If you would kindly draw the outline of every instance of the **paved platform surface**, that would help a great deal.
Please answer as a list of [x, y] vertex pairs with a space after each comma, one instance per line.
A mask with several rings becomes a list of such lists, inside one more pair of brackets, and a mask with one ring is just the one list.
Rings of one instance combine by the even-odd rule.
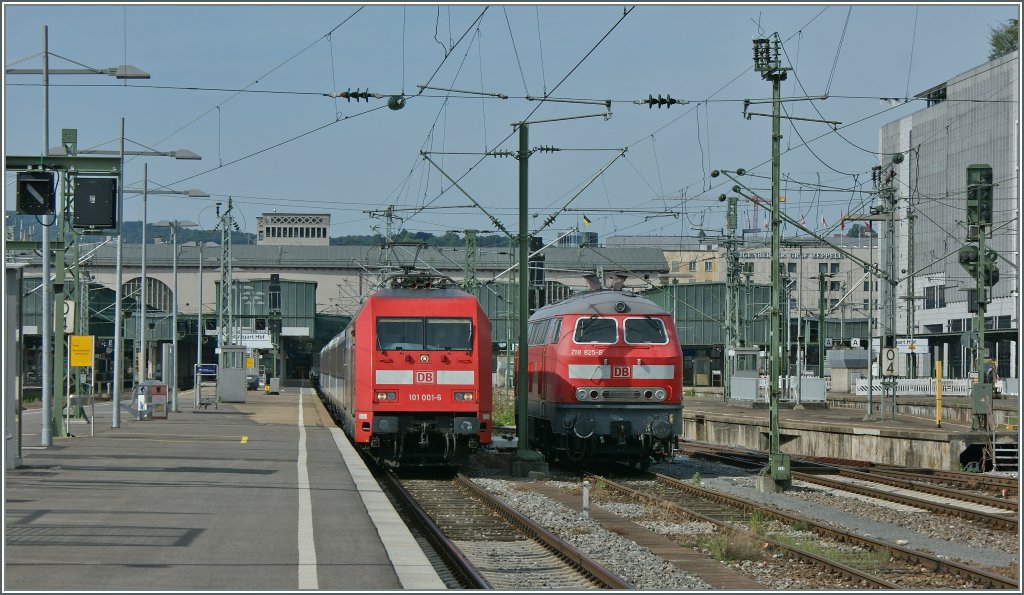
[[280, 396], [249, 392], [245, 403], [221, 403], [218, 409], [193, 410], [190, 392], [179, 395], [180, 413], [170, 413], [168, 419], [137, 421], [124, 400], [120, 410], [121, 428], [111, 428], [111, 402], [96, 404], [95, 436], [83, 421], [73, 419], [69, 431], [79, 437], [55, 439], [52, 447], [40, 448], [39, 412], [25, 411], [23, 467], [4, 472], [4, 590], [89, 591], [235, 590], [240, 591], [445, 589], [443, 583], [356, 453], [310, 389], [288, 388]]

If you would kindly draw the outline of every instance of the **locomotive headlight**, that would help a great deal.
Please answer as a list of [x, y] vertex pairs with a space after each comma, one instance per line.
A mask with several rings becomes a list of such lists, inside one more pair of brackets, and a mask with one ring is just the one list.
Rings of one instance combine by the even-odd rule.
[[377, 392], [376, 397], [377, 401], [396, 401], [396, 393], [391, 391], [386, 392], [382, 390], [381, 392]]
[[473, 401], [475, 395], [471, 392], [455, 392], [454, 397], [455, 401]]
[[576, 396], [577, 400], [584, 401], [587, 397], [587, 390], [583, 388], [579, 388], [576, 392]]
[[654, 394], [654, 396], [656, 400], [661, 401], [665, 400], [666, 396], [666, 391], [663, 389], [657, 389]]
[[430, 358], [429, 354], [420, 354], [419, 357], [419, 361], [422, 363], [429, 363], [430, 359]]

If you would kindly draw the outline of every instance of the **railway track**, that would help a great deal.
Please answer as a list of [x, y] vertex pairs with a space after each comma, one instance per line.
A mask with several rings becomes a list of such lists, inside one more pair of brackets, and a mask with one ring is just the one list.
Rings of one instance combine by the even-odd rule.
[[539, 590], [630, 589], [634, 587], [585, 555], [577, 549], [511, 508], [460, 474], [453, 479], [400, 479], [389, 473], [382, 478], [393, 494], [417, 516], [430, 534], [430, 540], [446, 559], [446, 564], [460, 579], [461, 587], [468, 588], [510, 590]]
[[[1016, 580], [898, 545], [893, 545], [818, 522], [806, 517], [765, 507], [759, 503], [707, 489], [656, 473], [652, 481], [644, 481], [642, 486], [635, 487], [598, 476], [592, 476], [592, 481], [600, 482], [625, 496], [661, 507], [687, 517], [713, 523], [729, 534], [764, 541], [789, 555], [845, 576], [854, 581], [862, 581], [877, 588], [956, 588], [952, 581], [969, 581], [986, 588], [1020, 590]], [[754, 535], [745, 528], [755, 513], [779, 521], [789, 526], [811, 531], [822, 537], [839, 542], [858, 545], [889, 556], [892, 562], [883, 568], [866, 571], [857, 568], [857, 561], [846, 564], [792, 545], [769, 539], [762, 535]], [[893, 580], [877, 575], [881, 572], [891, 575]], [[945, 581], [936, 575], [948, 575]]]
[[881, 475], [885, 475], [915, 481], [925, 481], [944, 485], [950, 487], [995, 493], [1001, 493], [1005, 490], [1008, 495], [1018, 495], [1018, 477], [918, 468], [911, 468], [888, 465], [881, 465], [871, 462], [825, 457], [801, 456], [797, 460], [844, 468]]
[[[1018, 529], [1018, 503], [1009, 500], [932, 485], [918, 481], [911, 481], [883, 472], [857, 470], [811, 461], [805, 466], [803, 458], [794, 458], [792, 479], [901, 504], [946, 515], [962, 518], [997, 529], [1014, 531]], [[766, 459], [763, 453], [706, 445], [690, 445], [684, 450], [694, 455], [740, 466], [751, 470], [763, 467]], [[829, 479], [824, 475], [832, 475], [840, 479]], [[794, 470], [803, 467], [805, 472]]]

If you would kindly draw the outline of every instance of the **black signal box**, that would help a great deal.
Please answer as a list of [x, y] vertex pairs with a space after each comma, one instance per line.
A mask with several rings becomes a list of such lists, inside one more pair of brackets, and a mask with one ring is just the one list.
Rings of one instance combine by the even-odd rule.
[[74, 200], [73, 227], [96, 230], [116, 228], [117, 184], [117, 177], [92, 177], [78, 176], [75, 181]]

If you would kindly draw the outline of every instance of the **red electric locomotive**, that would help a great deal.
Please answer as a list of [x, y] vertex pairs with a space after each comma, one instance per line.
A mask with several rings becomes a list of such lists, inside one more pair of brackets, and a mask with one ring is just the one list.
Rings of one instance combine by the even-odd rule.
[[585, 292], [537, 310], [528, 322], [528, 437], [531, 447], [545, 453], [548, 457], [572, 462], [619, 461], [646, 469], [653, 458], [666, 458], [682, 429], [682, 354], [670, 313], [649, 300], [620, 290], [599, 289]]
[[332, 339], [321, 351], [319, 384], [322, 397], [356, 445], [384, 464], [396, 467], [400, 465], [449, 465], [491, 439], [491, 413], [492, 403], [490, 322], [476, 298], [460, 290], [444, 287], [442, 278], [406, 274], [392, 280], [392, 286], [371, 294], [342, 333]]

